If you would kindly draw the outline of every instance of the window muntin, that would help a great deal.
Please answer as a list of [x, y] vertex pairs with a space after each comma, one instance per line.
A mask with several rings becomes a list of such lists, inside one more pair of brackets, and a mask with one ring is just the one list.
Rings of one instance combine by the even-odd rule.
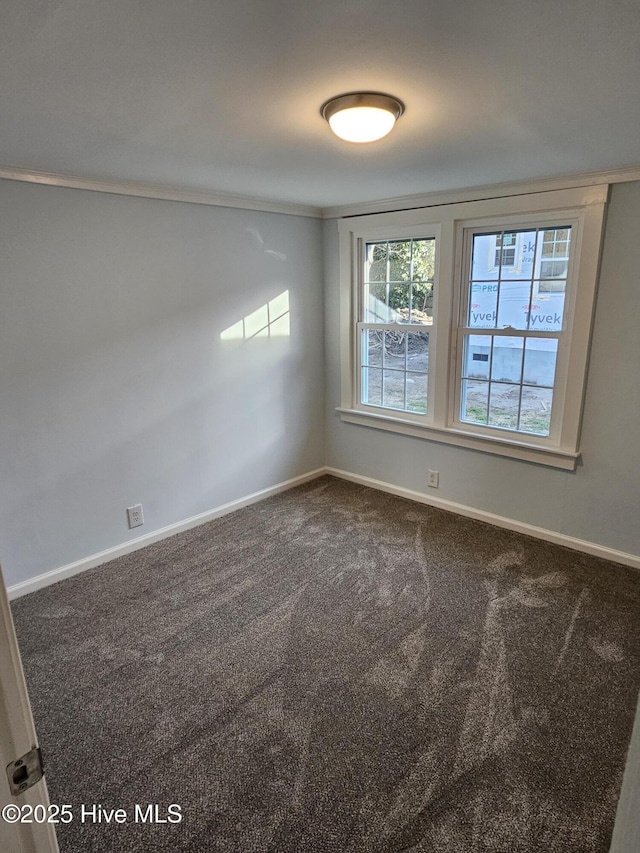
[[358, 324], [358, 345], [360, 378], [358, 402], [363, 405], [418, 415], [427, 415], [430, 327], [433, 323], [435, 259], [435, 237], [410, 237], [401, 239], [365, 242], [360, 282], [360, 320]]
[[[523, 265], [527, 260], [527, 248], [529, 244], [527, 240], [527, 233], [519, 229], [505, 230], [507, 229], [482, 235], [478, 242], [478, 250], [475, 258], [476, 266], [474, 273], [474, 277], [479, 280], [492, 280], [498, 277], [505, 279], [518, 279], [522, 276]], [[488, 264], [484, 262], [488, 258]]]
[[[463, 295], [466, 322], [459, 331], [462, 355], [459, 383], [459, 421], [463, 424], [475, 424], [490, 430], [505, 430], [545, 437], [550, 435], [559, 342], [565, 325], [566, 285], [571, 247], [571, 225], [545, 225], [519, 231], [523, 251], [517, 280], [506, 278], [501, 267], [492, 278], [481, 278], [487, 242], [503, 245], [508, 235], [511, 244], [515, 244], [515, 231], [467, 231], [468, 274]], [[556, 270], [565, 277], [553, 280], [553, 284], [563, 283], [561, 289], [544, 291], [541, 286], [547, 282], [541, 277]]]
[[[339, 223], [341, 262], [341, 404], [338, 409], [341, 420], [573, 471], [579, 454], [578, 446], [590, 335], [607, 189], [602, 185], [466, 202], [447, 202], [427, 208], [344, 218]], [[421, 324], [428, 355], [427, 414], [417, 411], [416, 403], [425, 388], [414, 394], [410, 365], [401, 362], [402, 392], [394, 401], [393, 361], [386, 361], [386, 405], [382, 406], [385, 381], [380, 350], [379, 363], [368, 364], [367, 355], [375, 360], [375, 338], [369, 353], [362, 332], [369, 328], [392, 331], [396, 319], [387, 299], [387, 283], [392, 284], [394, 276], [385, 270], [384, 274], [364, 275], [367, 244], [385, 245], [423, 237], [437, 235], [437, 260], [430, 325]], [[375, 276], [384, 281], [384, 317], [365, 315], [364, 289]], [[496, 250], [504, 248], [500, 234], [515, 235], [515, 266], [496, 268]], [[509, 296], [522, 296], [515, 286], [527, 288], [518, 329], [509, 319]], [[473, 237], [486, 238], [479, 268], [471, 267]], [[498, 374], [498, 367], [505, 368], [505, 358], [495, 356], [507, 344], [497, 338], [511, 338], [510, 373]], [[371, 395], [362, 397], [362, 367], [381, 371], [366, 378]], [[471, 284], [486, 288], [471, 294]], [[398, 329], [407, 331], [407, 323], [396, 322]], [[542, 260], [560, 263], [543, 265]]]
[[[475, 233], [471, 252], [467, 325], [472, 328], [511, 328], [521, 330], [557, 331], [562, 327], [571, 235], [571, 226], [559, 228], [542, 228], [530, 229], [520, 233], [524, 249], [521, 266], [515, 279], [513, 269], [496, 268], [491, 275], [486, 275], [482, 259], [490, 245], [507, 232]], [[549, 282], [550, 273], [555, 270], [564, 275]], [[549, 295], [536, 302], [536, 298], [544, 293]]]
[[367, 328], [362, 330], [362, 404], [426, 415], [427, 407], [428, 356], [429, 336], [427, 332], [412, 332], [404, 328]]
[[486, 335], [465, 335], [461, 383], [461, 420], [468, 423], [544, 436], [549, 436], [557, 356], [558, 341], [546, 338]]
[[367, 243], [365, 249], [364, 272], [364, 322], [389, 322], [431, 325], [433, 321], [433, 291], [435, 256], [435, 237], [418, 239], [414, 238]]

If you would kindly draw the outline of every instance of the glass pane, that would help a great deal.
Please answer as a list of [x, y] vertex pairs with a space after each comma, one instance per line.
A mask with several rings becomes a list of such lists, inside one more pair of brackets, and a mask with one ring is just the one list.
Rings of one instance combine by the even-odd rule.
[[536, 230], [505, 232], [503, 240], [510, 234], [515, 244], [512, 262], [511, 256], [507, 256], [507, 250], [503, 248], [503, 263], [500, 273], [501, 279], [518, 280], [529, 283], [533, 277], [533, 268], [535, 256], [536, 240]]
[[363, 337], [362, 342], [362, 362], [363, 366], [382, 366], [382, 360], [383, 331], [375, 329], [365, 329], [362, 333]]
[[498, 231], [494, 233], [474, 235], [472, 249], [470, 295], [467, 325], [472, 328], [499, 328], [560, 330], [562, 324], [570, 244], [570, 227], [521, 231]]
[[542, 435], [549, 435], [553, 393], [552, 389], [523, 387], [522, 392], [520, 423], [520, 430], [526, 432]]
[[414, 281], [412, 288], [411, 323], [430, 325], [433, 323], [433, 309], [434, 287], [433, 282], [426, 282]]
[[542, 233], [541, 254], [541, 259], [556, 258], [568, 258], [571, 235], [571, 228], [567, 226], [558, 228], [544, 229]]
[[529, 338], [526, 342], [523, 377], [523, 383], [530, 385], [552, 387], [554, 383], [557, 357], [558, 343], [557, 339]]
[[551, 279], [538, 282], [538, 293], [542, 294], [547, 293], [564, 293], [566, 290], [566, 280], [560, 279]]
[[549, 290], [547, 286], [560, 284], [560, 282], [552, 281], [543, 282], [538, 280], [534, 285], [534, 293], [538, 294], [532, 300], [529, 322], [529, 330], [556, 331], [562, 330], [565, 299], [565, 282], [561, 281], [561, 289], [554, 291]]
[[495, 383], [491, 383], [489, 413], [489, 425], [500, 428], [517, 429], [518, 423], [519, 404], [520, 394], [520, 386], [507, 384]]
[[516, 262], [516, 258], [517, 238], [515, 232], [501, 232], [496, 235], [496, 239], [495, 266], [500, 266], [503, 270], [514, 266]]
[[492, 279], [497, 278], [497, 270], [495, 262], [496, 248], [496, 239], [495, 234], [477, 234], [473, 236], [471, 278], [479, 280]]
[[468, 326], [472, 328], [495, 328], [496, 324], [497, 301], [498, 291], [498, 284], [486, 281], [482, 282], [473, 281], [471, 284], [471, 293], [469, 303], [469, 307]]
[[[462, 362], [461, 418], [469, 422], [540, 435], [549, 435], [551, 405], [557, 365], [559, 343], [556, 337], [535, 337], [536, 331], [554, 333], [562, 331], [572, 229], [568, 226], [522, 230], [497, 230], [493, 233], [472, 235], [468, 327], [479, 331], [474, 334], [465, 334]], [[490, 331], [494, 328], [509, 335]], [[482, 328], [488, 334], [478, 334]]]
[[384, 360], [384, 366], [387, 368], [394, 368], [404, 370], [406, 365], [406, 333], [403, 331], [387, 330], [384, 333], [384, 350], [383, 354]]
[[493, 340], [493, 351], [491, 365], [491, 380], [505, 382], [521, 382], [524, 338], [520, 337], [501, 337], [495, 336]]
[[373, 282], [368, 285], [368, 290], [370, 297], [380, 302], [386, 306], [388, 302], [388, 288], [386, 282]]
[[429, 238], [429, 239], [413, 240], [413, 276], [414, 280], [425, 281], [433, 280], [435, 273], [435, 238]]
[[568, 259], [564, 259], [542, 260], [540, 267], [540, 278], [566, 278], [568, 269]]
[[377, 244], [367, 244], [366, 249], [365, 272], [365, 281], [372, 282], [386, 282], [387, 278], [387, 242]]
[[383, 374], [383, 406], [389, 408], [404, 409], [405, 405], [405, 375], [404, 371], [384, 369]]
[[571, 238], [571, 227], [563, 227], [547, 229], [541, 232], [540, 262], [538, 266], [537, 278], [541, 279], [537, 284], [537, 292], [541, 294], [550, 293], [563, 293], [566, 289], [566, 280], [568, 272]]
[[494, 281], [506, 279], [528, 281], [532, 279], [535, 254], [536, 230], [515, 231], [499, 231], [488, 234], [475, 234], [473, 239], [471, 273], [471, 279]]
[[511, 327], [515, 329], [527, 329], [528, 325], [531, 296], [531, 281], [502, 281], [500, 285], [498, 304], [497, 327], [502, 328]]
[[488, 417], [488, 403], [489, 383], [475, 380], [462, 380], [461, 420], [465, 421], [486, 424]]
[[367, 244], [364, 274], [363, 301], [363, 320], [367, 322], [432, 324], [433, 316], [435, 249], [435, 238], [421, 238]]
[[431, 324], [433, 320], [433, 307], [434, 287], [433, 283], [435, 272], [435, 238], [413, 240], [413, 288], [412, 311], [412, 322], [417, 323]]
[[374, 368], [362, 367], [362, 386], [361, 391], [363, 403], [368, 403], [372, 405], [381, 405], [382, 401], [381, 393], [382, 383], [382, 370], [378, 368]]
[[391, 322], [397, 322], [401, 323], [410, 321], [410, 304], [411, 286], [409, 282], [393, 283], [389, 285], [389, 306], [394, 309], [395, 319]]
[[407, 410], [413, 412], [422, 414], [426, 414], [427, 410], [427, 373], [411, 373], [406, 376], [407, 398]]
[[411, 277], [412, 262], [412, 240], [403, 240], [397, 241], [389, 242], [389, 282], [404, 282], [409, 281]]
[[375, 322], [387, 324], [399, 321], [395, 310], [388, 306], [389, 293], [388, 292], [389, 286], [385, 283], [373, 283], [365, 285], [364, 292], [365, 301], [364, 310], [364, 322]]
[[468, 378], [488, 379], [490, 365], [492, 336], [484, 335], [469, 335], [465, 337], [463, 360], [463, 377]]
[[419, 332], [415, 333], [411, 332], [407, 334], [407, 360], [406, 365], [408, 371], [428, 372], [428, 359], [429, 337], [428, 333]]

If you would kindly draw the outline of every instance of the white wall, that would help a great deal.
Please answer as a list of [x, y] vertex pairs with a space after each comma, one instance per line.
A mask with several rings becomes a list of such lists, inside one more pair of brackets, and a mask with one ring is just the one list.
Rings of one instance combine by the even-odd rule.
[[[640, 219], [640, 183], [614, 184], [609, 207], [587, 390], [582, 441], [583, 461], [576, 471], [571, 473], [342, 422], [334, 408], [340, 404], [338, 222], [324, 222], [324, 248], [328, 429], [327, 434], [327, 462], [329, 466], [462, 504], [631, 554], [640, 555], [640, 442], [638, 438], [640, 418]], [[440, 471], [440, 489], [434, 493], [425, 486], [429, 467]]]
[[[0, 559], [9, 586], [324, 465], [324, 390], [322, 325], [321, 224], [314, 219], [109, 195], [0, 180]], [[221, 332], [287, 290], [290, 302], [290, 336], [222, 342]], [[145, 526], [129, 532], [124, 508], [138, 501], [144, 505]]]
[[[640, 293], [637, 285], [640, 267], [640, 183], [613, 186], [607, 225], [583, 431], [583, 464], [573, 474], [340, 422], [334, 408], [339, 404], [338, 266], [336, 222], [324, 222], [327, 408], [325, 457], [321, 223], [305, 218], [143, 199], [0, 181], [0, 559], [10, 586], [319, 467], [326, 464], [640, 556], [640, 443], [636, 439], [640, 417]], [[224, 342], [220, 333], [285, 291], [289, 291], [291, 336]], [[145, 505], [145, 527], [129, 532], [124, 509], [136, 501]], [[440, 490], [430, 493], [425, 482], [428, 467], [440, 470]]]

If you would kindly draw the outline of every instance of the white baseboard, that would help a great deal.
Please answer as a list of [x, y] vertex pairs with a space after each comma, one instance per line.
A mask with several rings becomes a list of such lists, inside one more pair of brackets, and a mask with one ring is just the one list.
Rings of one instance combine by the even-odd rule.
[[9, 600], [17, 598], [149, 545], [285, 491], [326, 474], [471, 518], [614, 562], [640, 569], [640, 556], [621, 551], [498, 515], [462, 504], [428, 495], [379, 480], [330, 467], [322, 467], [241, 498], [106, 550], [8, 587]]
[[606, 547], [598, 544], [501, 516], [469, 506], [390, 484], [386, 482], [334, 468], [327, 467], [326, 473], [339, 478], [425, 504], [506, 529], [517, 532], [617, 563], [640, 569], [640, 556]]
[[323, 467], [277, 484], [176, 523], [69, 564], [8, 587], [7, 592], [10, 600], [17, 598], [75, 575], [174, 535], [205, 523], [319, 477], [327, 473], [327, 469]]

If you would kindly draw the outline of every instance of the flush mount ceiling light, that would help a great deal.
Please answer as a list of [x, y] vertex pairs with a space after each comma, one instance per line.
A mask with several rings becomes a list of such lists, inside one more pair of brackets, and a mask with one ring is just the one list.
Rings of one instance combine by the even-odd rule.
[[396, 98], [386, 94], [370, 92], [357, 92], [342, 95], [328, 100], [321, 108], [321, 114], [328, 122], [333, 132], [339, 137], [347, 141], [361, 143], [378, 140], [389, 133], [397, 120], [404, 112], [404, 104]]

